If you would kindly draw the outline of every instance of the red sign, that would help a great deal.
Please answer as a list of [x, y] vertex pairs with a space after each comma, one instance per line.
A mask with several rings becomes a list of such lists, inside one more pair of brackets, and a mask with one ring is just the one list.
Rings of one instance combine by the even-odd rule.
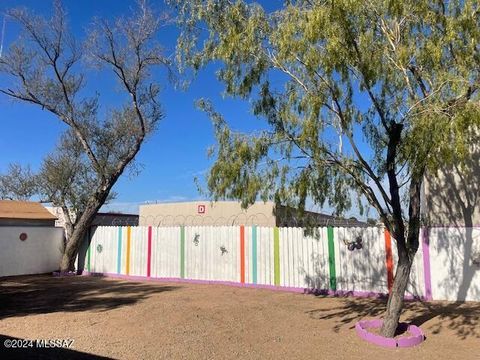
[[198, 205], [198, 206], [197, 210], [198, 214], [205, 214], [206, 209], [205, 205]]

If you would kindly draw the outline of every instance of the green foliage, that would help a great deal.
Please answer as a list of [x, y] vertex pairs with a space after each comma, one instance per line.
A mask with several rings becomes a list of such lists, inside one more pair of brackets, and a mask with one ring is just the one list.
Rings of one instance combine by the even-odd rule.
[[[38, 174], [33, 176], [28, 170], [21, 179], [43, 199], [61, 207], [65, 215], [68, 241], [62, 268], [72, 266], [81, 241], [100, 207], [115, 195], [111, 190], [126, 169], [131, 170], [143, 143], [156, 130], [158, 122], [164, 117], [159, 100], [160, 84], [153, 79], [152, 72], [159, 67], [168, 64], [168, 60], [164, 57], [156, 35], [163, 18], [148, 7], [145, 0], [139, 0], [130, 15], [111, 22], [97, 18], [90, 27], [85, 41], [81, 43], [70, 31], [66, 14], [60, 0], [54, 0], [51, 18], [45, 18], [23, 8], [8, 10], [8, 16], [20, 25], [22, 36], [13, 43], [0, 61], [0, 73], [9, 87], [0, 88], [0, 93], [18, 101], [36, 105], [42, 109], [48, 111], [67, 126], [54, 152], [46, 157]], [[119, 106], [99, 108], [99, 94], [95, 92], [88, 94], [86, 82], [99, 67], [108, 70], [118, 82], [119, 88], [125, 96]], [[0, 178], [15, 186], [17, 180], [13, 178], [16, 168]]]
[[38, 193], [36, 177], [31, 170], [29, 166], [24, 167], [19, 164], [10, 164], [6, 173], [1, 175], [0, 176], [0, 199], [15, 200], [25, 201], [29, 199], [33, 196]]
[[214, 153], [216, 160], [208, 177], [208, 188], [215, 199], [224, 197], [241, 199], [246, 207], [260, 196], [302, 206], [309, 197], [319, 205], [327, 202], [341, 212], [352, 205], [352, 191], [366, 197], [389, 227], [391, 217], [396, 218], [398, 228], [410, 200], [400, 204], [399, 192], [405, 187], [416, 188], [427, 169], [434, 170], [442, 165], [462, 160], [468, 154], [470, 133], [480, 124], [479, 92], [480, 80], [480, 13], [478, 1], [367, 1], [339, 0], [288, 1], [277, 11], [266, 12], [260, 4], [238, 0], [170, 0], [177, 11], [182, 33], [178, 42], [178, 59], [182, 68], [197, 71], [211, 60], [222, 65], [216, 76], [225, 84], [226, 95], [251, 99], [253, 113], [265, 119], [268, 128], [258, 133], [245, 134], [234, 132], [206, 100], [199, 106], [214, 119], [217, 144]]
[[[88, 205], [92, 191], [96, 187], [100, 181], [97, 174], [91, 171], [89, 160], [85, 154], [80, 142], [71, 131], [67, 131], [62, 136], [54, 152], [45, 157], [38, 173], [35, 178], [37, 193], [43, 201], [50, 202], [56, 206], [61, 206], [67, 208], [73, 214], [81, 214]], [[117, 195], [111, 191], [106, 202], [111, 200]], [[105, 172], [110, 167], [108, 163], [105, 163]]]

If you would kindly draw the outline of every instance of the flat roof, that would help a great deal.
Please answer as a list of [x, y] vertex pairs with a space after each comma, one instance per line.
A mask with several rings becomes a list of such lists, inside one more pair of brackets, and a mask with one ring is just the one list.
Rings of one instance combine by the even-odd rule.
[[0, 219], [14, 219], [37, 220], [55, 220], [58, 218], [52, 214], [41, 204], [37, 202], [20, 201], [6, 200], [0, 200]]
[[108, 216], [131, 217], [139, 217], [139, 214], [120, 213], [105, 212], [99, 212], [98, 211], [97, 216]]
[[[182, 201], [163, 201], [140, 204], [139, 203], [139, 207], [167, 205], [171, 205], [175, 206], [182, 205], [188, 205], [207, 204], [211, 204], [212, 206], [226, 204], [236, 204], [240, 205], [242, 201], [230, 200], [220, 200], [216, 201], [205, 199], [207, 200], [196, 200], [188, 201], [190, 200]], [[249, 207], [256, 205], [274, 205], [273, 201], [257, 201], [253, 204], [249, 205]]]

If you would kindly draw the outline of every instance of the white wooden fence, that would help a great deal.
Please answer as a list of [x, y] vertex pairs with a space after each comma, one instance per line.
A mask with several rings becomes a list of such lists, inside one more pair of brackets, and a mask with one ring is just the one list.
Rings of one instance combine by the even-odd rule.
[[[332, 293], [361, 295], [370, 294], [388, 294], [397, 261], [396, 247], [392, 238], [381, 228], [318, 228], [309, 233], [301, 228], [273, 228], [250, 226], [215, 227], [211, 226], [193, 227], [98, 227], [92, 232], [84, 267], [87, 272], [121, 276], [139, 276], [148, 278], [183, 279], [236, 283], [248, 286], [267, 286], [282, 287], [300, 291], [305, 289]], [[434, 228], [423, 232], [412, 270], [407, 296], [443, 300], [480, 300], [480, 267], [476, 263], [477, 250], [480, 262], [480, 228], [460, 229]], [[362, 248], [351, 251], [345, 245], [358, 239], [362, 238]]]

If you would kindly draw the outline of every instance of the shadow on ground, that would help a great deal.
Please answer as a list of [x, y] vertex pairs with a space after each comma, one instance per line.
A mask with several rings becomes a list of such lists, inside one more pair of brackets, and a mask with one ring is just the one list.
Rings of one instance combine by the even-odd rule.
[[88, 360], [103, 360], [101, 359], [110, 360], [111, 358], [90, 354], [70, 349], [62, 348], [36, 348], [34, 343], [31, 348], [29, 346], [21, 348], [8, 348], [4, 347], [5, 340], [13, 340], [14, 344], [18, 342], [25, 344], [30, 344], [22, 341], [25, 340], [0, 334], [0, 347], [3, 360], [4, 359], [10, 359], [14, 360], [21, 359], [37, 359], [41, 360], [54, 359]]
[[[460, 339], [465, 339], [469, 337], [473, 337], [480, 338], [480, 303], [468, 302], [457, 302], [453, 303], [441, 302], [431, 302], [407, 301], [405, 305], [401, 321], [420, 326], [431, 334], [438, 334], [444, 330], [448, 330], [452, 332]], [[333, 330], [338, 333], [342, 327], [347, 327], [352, 330], [359, 320], [369, 318], [381, 318], [385, 312], [386, 306], [386, 299], [352, 299], [346, 298], [342, 300], [341, 305], [333, 308], [317, 309], [311, 310], [307, 312], [311, 318], [318, 320], [326, 320], [337, 319]]]
[[68, 277], [54, 277], [50, 275], [41, 275], [37, 276], [25, 276], [0, 279], [0, 320], [11, 317], [59, 312], [94, 311], [106, 311], [134, 304], [143, 300], [154, 294], [176, 290], [179, 286], [167, 286], [154, 283], [143, 283], [127, 281], [114, 281], [101, 277], [86, 277], [82, 276]]

